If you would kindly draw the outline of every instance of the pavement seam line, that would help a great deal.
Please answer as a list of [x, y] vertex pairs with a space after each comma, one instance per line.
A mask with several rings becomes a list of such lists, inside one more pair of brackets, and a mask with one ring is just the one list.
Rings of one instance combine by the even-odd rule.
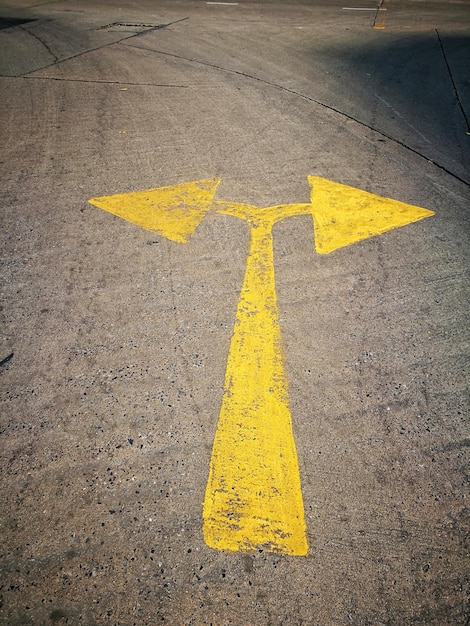
[[428, 162], [457, 180], [470, 188], [470, 181], [466, 180], [431, 158], [401, 141], [382, 131], [377, 129], [362, 121], [330, 105], [292, 89], [241, 71], [228, 68], [196, 59], [157, 50], [141, 46], [135, 46], [131, 44], [124, 44], [132, 47], [149, 51], [166, 56], [175, 58], [202, 65], [257, 81], [261, 83], [291, 94], [318, 105], [356, 123], [361, 126], [385, 138], [402, 147]]
[[70, 56], [59, 60], [53, 52], [48, 47], [44, 42], [26, 28], [20, 26], [23, 30], [38, 40], [50, 53], [55, 58], [54, 62], [32, 71], [33, 72], [26, 72], [17, 76], [18, 78], [31, 77], [33, 73], [59, 65], [65, 62], [85, 55], [94, 51], [109, 47], [113, 45], [121, 43], [123, 41], [143, 35], [161, 29], [167, 28], [167, 27], [185, 20], [189, 19], [189, 17], [185, 17], [166, 24], [161, 24], [138, 33], [132, 33], [119, 39], [116, 41], [111, 42], [91, 48]]
[[116, 81], [93, 79], [66, 78], [64, 77], [38, 76], [24, 75], [25, 76], [13, 77], [3, 77], [6, 78], [21, 78], [25, 80], [51, 81], [66, 82], [73, 82], [87, 84], [119, 85], [128, 86], [140, 86], [157, 87], [180, 88], [188, 88], [188, 85], [152, 83], [123, 81]]

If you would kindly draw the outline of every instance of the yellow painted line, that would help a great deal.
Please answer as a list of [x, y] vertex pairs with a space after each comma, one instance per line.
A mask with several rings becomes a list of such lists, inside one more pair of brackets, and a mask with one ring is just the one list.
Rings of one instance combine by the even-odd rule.
[[261, 208], [245, 204], [214, 199], [219, 180], [215, 179], [196, 181], [179, 185], [90, 199], [91, 203], [142, 227], [156, 232], [175, 242], [187, 242], [205, 215], [211, 211], [241, 218], [250, 225], [250, 248], [227, 363], [223, 398], [213, 447], [203, 508], [203, 531], [206, 544], [217, 549], [251, 551], [258, 548], [293, 555], [307, 555], [308, 549], [300, 477], [289, 403], [288, 383], [285, 369], [276, 296], [272, 236], [272, 225], [288, 216], [309, 214], [313, 216], [316, 251], [324, 254], [432, 215], [432, 211], [386, 198], [315, 176], [308, 176], [311, 192], [310, 203], [298, 203]]

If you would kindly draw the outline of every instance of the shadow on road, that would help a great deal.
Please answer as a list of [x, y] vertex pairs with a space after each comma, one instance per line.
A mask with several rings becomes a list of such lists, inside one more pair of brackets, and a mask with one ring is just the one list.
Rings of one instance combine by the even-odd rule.
[[470, 167], [470, 67], [467, 61], [470, 56], [470, 36], [442, 34], [434, 30], [424, 33], [403, 34], [381, 32], [366, 42], [348, 40], [312, 51], [312, 63], [318, 76], [318, 62], [324, 69], [326, 86], [322, 94], [322, 102], [411, 149], [467, 181]]

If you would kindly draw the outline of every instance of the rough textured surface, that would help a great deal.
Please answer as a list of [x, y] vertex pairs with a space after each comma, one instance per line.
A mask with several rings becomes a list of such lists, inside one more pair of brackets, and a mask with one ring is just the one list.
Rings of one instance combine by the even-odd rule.
[[[27, 0], [2, 0], [0, 14], [1, 166], [2, 256], [1, 427], [1, 623], [11, 626], [30, 624], [248, 626], [412, 625], [451, 626], [468, 624], [468, 212], [469, 194], [468, 4], [384, 0], [385, 13], [344, 10], [342, 2], [241, 2], [232, 7], [196, 1], [58, 2], [31, 6]], [[310, 549], [308, 557], [218, 552], [203, 544], [202, 507], [212, 444], [221, 401], [226, 361], [248, 249], [248, 227], [230, 216], [212, 215], [202, 222], [189, 245], [172, 243], [87, 204], [91, 197], [220, 177], [219, 197], [259, 205], [309, 201], [309, 173], [436, 211], [436, 216], [323, 256], [314, 253], [312, 220], [305, 216], [287, 219], [273, 227], [276, 282]]]

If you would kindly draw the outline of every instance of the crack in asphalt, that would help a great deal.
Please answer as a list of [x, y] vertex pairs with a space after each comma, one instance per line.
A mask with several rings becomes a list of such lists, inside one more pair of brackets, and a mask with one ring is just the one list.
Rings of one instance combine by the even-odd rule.
[[[172, 25], [190, 18], [185, 17], [166, 24], [159, 24], [151, 28], [147, 28], [140, 32], [122, 36], [121, 38], [115, 41], [89, 48], [78, 53], [59, 59], [52, 51], [47, 44], [41, 40], [38, 36], [26, 28], [19, 26], [23, 30], [39, 41], [54, 58], [53, 62], [30, 72], [26, 72], [17, 78], [33, 78], [32, 74], [39, 71], [52, 67], [57, 66], [67, 61], [78, 58], [84, 55], [97, 50], [103, 49], [122, 42], [157, 30], [166, 28]], [[109, 27], [108, 23], [104, 28]]]
[[240, 70], [236, 70], [217, 65], [209, 62], [157, 50], [142, 46], [135, 46], [131, 44], [125, 44], [131, 47], [153, 52], [161, 55], [175, 58], [202, 65], [250, 79], [291, 94], [322, 107], [356, 123], [361, 126], [385, 138], [402, 147], [428, 162], [470, 188], [470, 181], [466, 180], [450, 170], [445, 166], [427, 156], [418, 150], [410, 146], [396, 138], [380, 130], [333, 106], [328, 104], [290, 88], [247, 73]]
[[32, 37], [41, 44], [52, 57], [54, 59], [52, 65], [56, 64], [59, 60], [59, 59], [45, 41], [35, 33], [31, 31], [27, 28], [21, 25], [18, 25], [18, 28]]
[[441, 37], [437, 29], [435, 29], [436, 34], [439, 42], [440, 47], [447, 69], [448, 73], [452, 86], [455, 97], [467, 127], [467, 134], [470, 134], [470, 121], [466, 113], [461, 99], [458, 91], [457, 87], [445, 50]]
[[[116, 22], [114, 22], [101, 26], [95, 30], [102, 30], [111, 29], [115, 27], [124, 27], [143, 28], [152, 30], [156, 30], [157, 28], [161, 28], [163, 25], [148, 24], [142, 23]], [[142, 33], [137, 33], [140, 34]]]
[[13, 358], [14, 354], [15, 353], [10, 353], [9, 355], [0, 361], [0, 367], [2, 367], [5, 365]]

